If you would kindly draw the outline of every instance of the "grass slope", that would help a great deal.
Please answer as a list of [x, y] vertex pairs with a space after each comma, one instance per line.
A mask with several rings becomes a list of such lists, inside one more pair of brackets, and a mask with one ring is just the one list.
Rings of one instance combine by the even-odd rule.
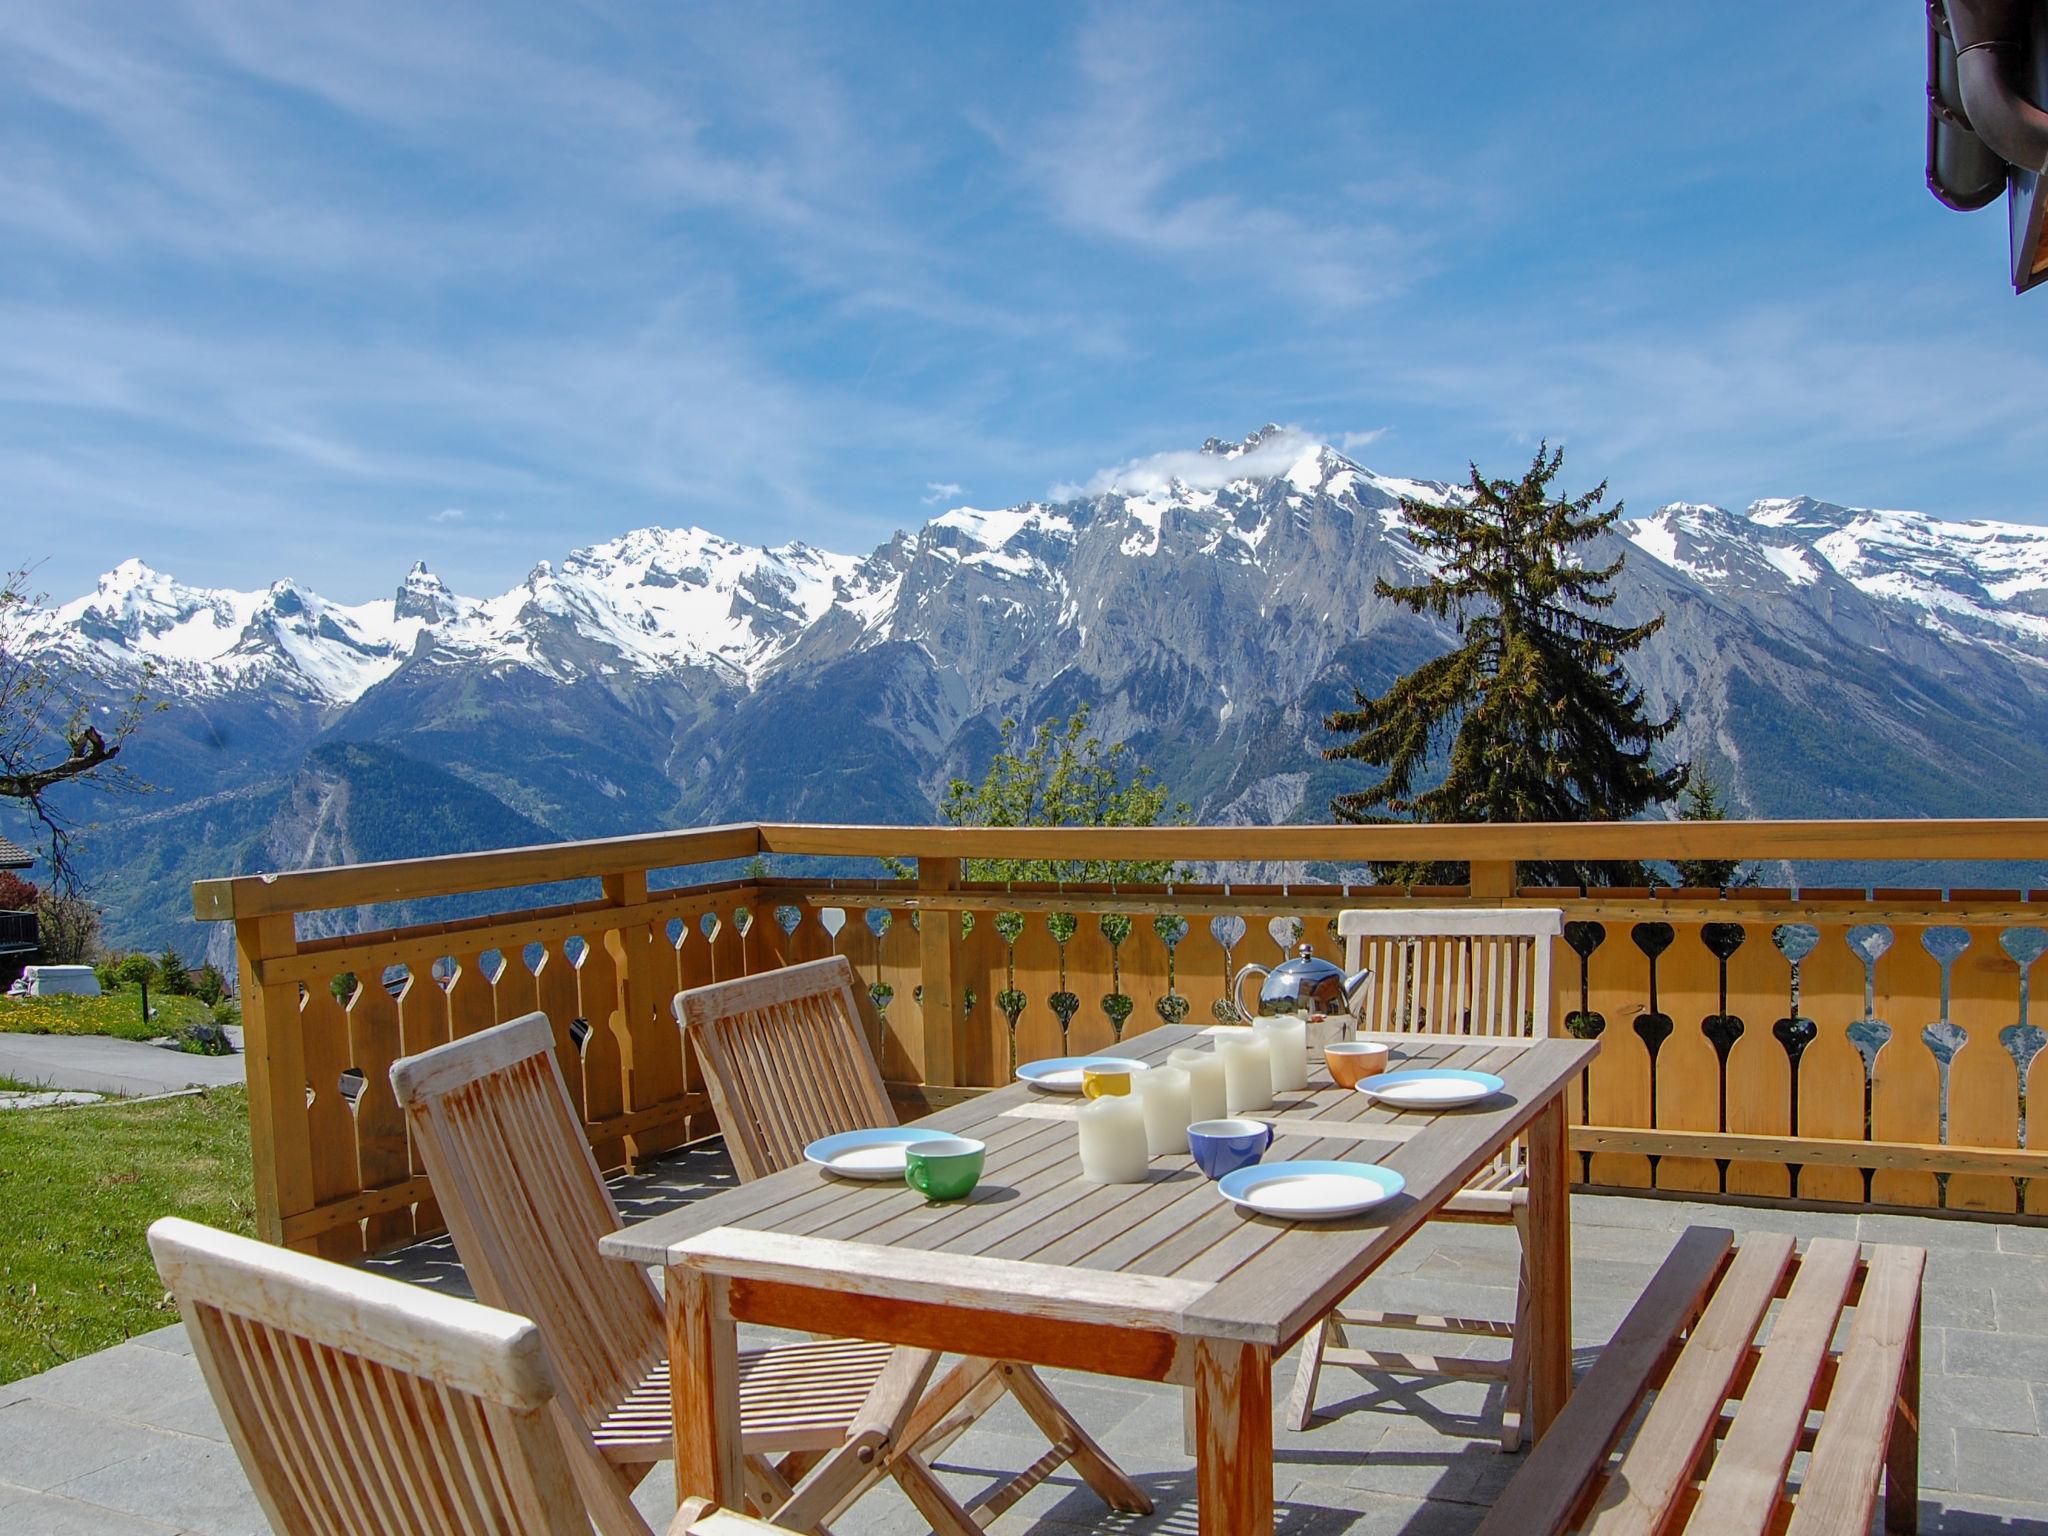
[[33, 1374], [176, 1320], [176, 1310], [154, 1269], [145, 1241], [146, 1227], [160, 1216], [174, 1214], [243, 1233], [253, 1231], [252, 1181], [246, 1095], [241, 1089], [218, 1089], [205, 1094], [138, 1104], [0, 1112], [0, 1317], [0, 1383]]
[[150, 1003], [155, 1016], [146, 1021], [142, 1017], [140, 994], [133, 989], [94, 997], [63, 996], [0, 1001], [0, 1032], [64, 1035], [97, 1035], [133, 1040], [148, 1040], [172, 1034], [189, 1025], [211, 1019], [211, 1010], [196, 998], [152, 993]]

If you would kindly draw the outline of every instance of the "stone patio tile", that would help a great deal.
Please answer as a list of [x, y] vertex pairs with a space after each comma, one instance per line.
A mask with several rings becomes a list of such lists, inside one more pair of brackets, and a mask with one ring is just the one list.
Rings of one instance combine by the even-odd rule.
[[253, 1496], [238, 1459], [230, 1446], [189, 1436], [161, 1434], [156, 1445], [139, 1456], [117, 1461], [58, 1486], [51, 1491], [139, 1516], [154, 1517], [173, 1510], [180, 1529], [201, 1536], [271, 1536], [270, 1529]]
[[1977, 1251], [1931, 1250], [1926, 1277], [1929, 1286], [1963, 1285], [1988, 1288], [2010, 1296], [2033, 1298], [2048, 1307], [2048, 1257], [2015, 1254], [1996, 1250]]
[[129, 1342], [70, 1362], [36, 1377], [34, 1391], [37, 1398], [125, 1418], [141, 1418], [147, 1410], [206, 1389], [195, 1358]]
[[1469, 1504], [1386, 1496], [1332, 1482], [1303, 1478], [1284, 1488], [1276, 1487], [1276, 1532], [1283, 1536], [1338, 1536], [1466, 1536], [1485, 1512]]
[[1857, 1233], [1863, 1242], [1911, 1244], [1928, 1248], [1930, 1252], [1965, 1250], [1992, 1252], [1997, 1251], [1999, 1227], [1995, 1223], [1961, 1218], [1921, 1217], [1882, 1213], [1860, 1215]]
[[[188, 1446], [194, 1442], [137, 1424], [93, 1414], [65, 1405], [26, 1397], [0, 1409], [0, 1478], [18, 1487], [44, 1491], [114, 1463], [132, 1460], [171, 1443]], [[242, 1497], [249, 1498], [245, 1484]]]
[[2005, 1500], [2040, 1504], [2048, 1500], [2048, 1444], [2035, 1434], [2010, 1434], [1991, 1429], [1959, 1428], [1954, 1431], [1956, 1446], [1956, 1491]]
[[0, 1484], [0, 1530], [45, 1536], [173, 1536], [176, 1526], [68, 1498]]
[[1451, 1440], [1424, 1427], [1404, 1423], [1388, 1431], [1341, 1479], [1346, 1486], [1366, 1492], [1489, 1506], [1494, 1503], [1524, 1458], [1502, 1455], [1493, 1445], [1478, 1441]]
[[2048, 1334], [2048, 1297], [2024, 1292], [2016, 1294], [2005, 1290], [1993, 1290], [1994, 1327], [2000, 1332], [2027, 1334]]
[[141, 1347], [161, 1350], [190, 1357], [193, 1353], [192, 1344], [181, 1320], [147, 1333], [138, 1335], [127, 1342]]
[[2048, 1383], [2048, 1336], [2011, 1333], [1989, 1333], [1958, 1329], [1945, 1329], [1941, 1331], [1943, 1342], [1943, 1372], [1949, 1376], [2015, 1378], [2036, 1383]]
[[1994, 1293], [1990, 1289], [1953, 1285], [1923, 1285], [1922, 1311], [1924, 1327], [1978, 1331], [1992, 1331], [1998, 1327]]
[[1999, 1250], [2012, 1253], [2036, 1255], [2048, 1255], [2048, 1226], [2000, 1225], [1997, 1229], [1997, 1239]]
[[199, 1390], [186, 1396], [146, 1408], [134, 1416], [141, 1422], [155, 1428], [228, 1444], [228, 1434], [210, 1393], [202, 1384]]
[[[2002, 1377], [1959, 1378], [1929, 1373], [1922, 1380], [1923, 1422], [2036, 1435], [2041, 1429], [2035, 1390], [2029, 1383]], [[2048, 1442], [2043, 1442], [2043, 1454], [2048, 1456]]]

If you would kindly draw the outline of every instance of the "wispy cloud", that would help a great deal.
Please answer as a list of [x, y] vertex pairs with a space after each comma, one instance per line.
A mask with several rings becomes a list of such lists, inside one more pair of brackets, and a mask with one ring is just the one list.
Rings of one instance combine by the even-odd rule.
[[920, 500], [926, 505], [932, 505], [944, 500], [960, 497], [963, 493], [963, 485], [951, 482], [927, 482], [925, 495]]
[[1248, 141], [1232, 131], [1239, 120], [1240, 88], [1226, 66], [1228, 51], [1182, 6], [1138, 5], [1099, 9], [1082, 25], [1074, 46], [1074, 79], [1069, 102], [1014, 145], [1025, 172], [1057, 217], [1078, 231], [1211, 275], [1220, 267], [1283, 298], [1319, 308], [1351, 308], [1407, 286], [1425, 257], [1426, 244], [1412, 222], [1401, 226], [1361, 216], [1356, 186], [1295, 186], [1256, 163], [1244, 170]]

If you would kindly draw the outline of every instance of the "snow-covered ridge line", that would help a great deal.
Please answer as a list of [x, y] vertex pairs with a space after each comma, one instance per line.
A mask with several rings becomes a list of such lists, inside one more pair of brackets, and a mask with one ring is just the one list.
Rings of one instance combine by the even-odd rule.
[[[100, 578], [96, 591], [39, 616], [46, 642], [98, 674], [120, 677], [147, 662], [164, 692], [196, 695], [269, 686], [324, 704], [347, 705], [406, 664], [522, 668], [560, 679], [626, 673], [655, 677], [702, 673], [716, 686], [751, 689], [814, 635], [830, 631], [841, 645], [868, 645], [917, 635], [917, 606], [934, 581], [968, 580], [991, 601], [1027, 606], [1079, 634], [1089, 620], [1069, 601], [1069, 565], [1078, 560], [1145, 560], [1168, 552], [1275, 569], [1275, 528], [1327, 520], [1361, 538], [1383, 536], [1420, 567], [1400, 506], [1402, 499], [1441, 502], [1463, 493], [1452, 484], [1378, 474], [1308, 434], [1271, 425], [1243, 439], [1131, 461], [1053, 499], [1001, 509], [953, 508], [861, 557], [795, 544], [760, 549], [695, 528], [642, 528], [537, 565], [522, 584], [493, 598], [463, 597], [416, 563], [387, 600], [336, 604], [289, 580], [252, 592], [188, 586], [131, 559]], [[1946, 521], [1915, 512], [1856, 509], [1794, 497], [1757, 501], [1744, 514], [1705, 504], [1676, 502], [1618, 528], [1637, 550], [1681, 578], [1720, 593], [1801, 594], [1841, 582], [1944, 634], [2048, 654], [2048, 529], [2006, 523]]]

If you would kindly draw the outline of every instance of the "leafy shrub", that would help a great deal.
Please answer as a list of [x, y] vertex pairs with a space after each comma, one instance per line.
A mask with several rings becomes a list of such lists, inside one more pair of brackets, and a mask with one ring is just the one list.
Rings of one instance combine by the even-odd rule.
[[10, 871], [0, 871], [0, 910], [16, 911], [36, 909], [42, 894], [37, 886]]
[[147, 955], [139, 953], [129, 953], [118, 958], [115, 963], [115, 975], [121, 986], [135, 987], [158, 984], [157, 963]]

